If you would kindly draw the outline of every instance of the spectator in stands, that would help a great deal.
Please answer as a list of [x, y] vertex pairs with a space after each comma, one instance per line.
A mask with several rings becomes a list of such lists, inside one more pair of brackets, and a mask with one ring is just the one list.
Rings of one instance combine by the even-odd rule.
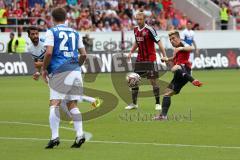
[[167, 21], [165, 17], [165, 12], [161, 12], [159, 18], [158, 16], [158, 20], [160, 24], [160, 29], [163, 30], [167, 30]]
[[220, 15], [221, 25], [221, 30], [227, 30], [228, 28], [229, 15], [229, 11], [225, 4], [223, 2], [221, 5]]
[[112, 32], [112, 29], [109, 23], [110, 22], [105, 22], [104, 28], [105, 32]]
[[172, 19], [172, 23], [175, 29], [178, 29], [180, 25], [180, 22], [176, 14], [174, 14]]
[[[103, 27], [103, 23], [101, 22], [100, 21], [97, 25], [97, 27], [95, 31], [98, 32], [105, 32], [105, 29]], [[108, 23], [107, 21], [106, 23]]]
[[15, 52], [11, 49], [13, 49], [13, 43], [12, 43], [14, 40], [15, 36], [13, 32], [11, 32], [10, 35], [10, 41], [8, 42], [7, 51], [8, 53], [12, 53]]
[[76, 6], [78, 1], [79, 0], [66, 0], [68, 5], [71, 6]]
[[[50, 18], [51, 10], [56, 7], [64, 7], [68, 11], [67, 20], [67, 24], [74, 28], [78, 30], [85, 31], [90, 31], [99, 30], [98, 24], [101, 22], [103, 26], [103, 30], [108, 31], [118, 31], [122, 29], [127, 30], [132, 30], [136, 22], [134, 19], [134, 17], [139, 10], [143, 12], [147, 15], [146, 21], [157, 29], [160, 28], [165, 31], [168, 28], [172, 28], [172, 24], [175, 28], [179, 28], [181, 26], [179, 21], [180, 20], [173, 16], [175, 12], [172, 0], [129, 0], [131, 1], [123, 0], [80, 0], [19, 0], [12, 4], [13, 0], [0, 0], [0, 6], [5, 4], [9, 5], [7, 9], [7, 17], [15, 19], [8, 19], [9, 25], [20, 25], [18, 24], [27, 25], [38, 25], [44, 31], [48, 28], [52, 27], [52, 23]], [[160, 15], [163, 11], [164, 13], [160, 19]]]
[[3, 7], [0, 8], [0, 26], [1, 32], [4, 32], [5, 31], [5, 27], [2, 27], [2, 25], [7, 25], [7, 9], [6, 11], [5, 6], [3, 3]]
[[28, 0], [28, 3], [29, 7], [33, 8], [37, 2], [38, 5], [39, 4], [43, 7], [45, 4], [45, 0]]
[[126, 5], [126, 9], [124, 9], [124, 14], [125, 14], [131, 19], [135, 18], [133, 16], [133, 6], [129, 1]]
[[124, 31], [132, 30], [131, 29], [132, 24], [130, 23], [132, 23], [128, 16], [126, 15], [128, 14], [124, 14], [122, 20], [121, 19], [121, 24], [123, 28]]
[[172, 0], [162, 0], [163, 10], [164, 8], [165, 14], [171, 14], [172, 8], [172, 4], [173, 6]]
[[187, 24], [187, 20], [188, 22], [187, 17], [185, 14], [180, 18], [180, 22], [179, 20], [180, 24], [180, 29], [185, 29]]
[[162, 10], [163, 12], [163, 9], [162, 0], [158, 0], [155, 5], [156, 5], [155, 8], [155, 14], [158, 15], [159, 15]]

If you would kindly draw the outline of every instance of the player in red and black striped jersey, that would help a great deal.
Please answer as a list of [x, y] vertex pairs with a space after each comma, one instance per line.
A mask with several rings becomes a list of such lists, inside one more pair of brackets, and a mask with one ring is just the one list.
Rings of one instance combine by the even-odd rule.
[[[136, 40], [129, 54], [128, 53], [128, 58], [130, 61], [131, 56], [136, 49], [138, 49], [138, 53], [134, 71], [140, 75], [142, 77], [147, 77], [150, 81], [151, 84], [153, 88], [153, 92], [156, 100], [156, 104], [155, 109], [157, 110], [161, 110], [159, 90], [160, 90], [156, 80], [158, 77], [158, 73], [156, 63], [156, 54], [155, 43], [157, 43], [162, 54], [164, 54], [160, 57], [165, 57], [166, 55], [165, 49], [162, 44], [160, 40], [160, 38], [154, 28], [150, 26], [145, 23], [145, 16], [143, 12], [138, 12], [136, 15], [136, 20], [138, 24], [138, 26], [134, 28], [135, 40]], [[127, 106], [125, 109], [134, 109], [138, 107], [137, 103], [137, 99], [139, 88], [140, 87], [134, 87], [136, 88], [132, 88], [132, 99], [133, 103]]]
[[172, 96], [179, 93], [183, 86], [189, 82], [191, 82], [194, 86], [198, 86], [198, 87], [202, 86], [202, 83], [191, 76], [191, 63], [189, 60], [190, 53], [194, 50], [194, 46], [190, 46], [186, 43], [182, 41], [181, 42], [180, 36], [178, 31], [173, 31], [169, 33], [169, 38], [171, 43], [174, 48], [173, 57], [168, 58], [166, 57], [161, 58], [163, 62], [164, 61], [168, 63], [172, 62], [173, 63], [171, 69], [171, 70], [174, 74], [174, 76], [171, 82], [164, 92], [163, 100], [162, 105], [162, 111], [159, 116], [153, 118], [156, 120], [165, 120], [167, 119], [167, 115], [171, 102], [171, 96]]

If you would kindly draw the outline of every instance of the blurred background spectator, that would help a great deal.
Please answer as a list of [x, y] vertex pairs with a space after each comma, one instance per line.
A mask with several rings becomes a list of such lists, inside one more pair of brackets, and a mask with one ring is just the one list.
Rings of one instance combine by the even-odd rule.
[[[63, 7], [68, 11], [66, 24], [80, 31], [88, 31], [107, 32], [123, 30], [125, 31], [132, 30], [136, 23], [134, 19], [136, 12], [140, 11], [144, 12], [147, 17], [146, 22], [158, 29], [163, 30], [182, 29], [186, 27], [186, 22], [190, 19], [175, 9], [172, 0], [14, 0], [0, 0], [0, 21], [1, 26], [6, 25], [12, 25], [7, 27], [6, 31], [10, 32], [18, 29], [21, 31], [26, 31], [26, 26], [32, 25], [36, 25], [43, 31], [44, 31], [53, 26], [51, 19], [51, 10], [55, 7]], [[5, 31], [3, 26], [0, 31]], [[7, 17], [7, 21], [2, 20]]]

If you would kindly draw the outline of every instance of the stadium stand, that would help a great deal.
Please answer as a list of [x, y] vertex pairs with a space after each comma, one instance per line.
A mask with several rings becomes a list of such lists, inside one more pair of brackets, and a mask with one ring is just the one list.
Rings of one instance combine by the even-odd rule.
[[[151, 0], [147, 1], [141, 0], [94, 0], [90, 1], [84, 0], [35, 0], [19, 0], [15, 1], [11, 0], [0, 0], [0, 23], [1, 31], [9, 32], [17, 30], [15, 29], [20, 29], [20, 31], [26, 31], [26, 26], [37, 25], [43, 31], [52, 26], [51, 18], [51, 11], [53, 8], [58, 6], [65, 7], [68, 13], [68, 17], [66, 22], [69, 26], [81, 31], [86, 31], [107, 32], [125, 30], [123, 31], [132, 30], [136, 23], [133, 16], [139, 11], [143, 11], [147, 16], [147, 23], [151, 24], [158, 30], [168, 30], [185, 28], [188, 17], [179, 11], [175, 9], [174, 4], [171, 0]], [[200, 29], [199, 25], [197, 22], [195, 29]]]

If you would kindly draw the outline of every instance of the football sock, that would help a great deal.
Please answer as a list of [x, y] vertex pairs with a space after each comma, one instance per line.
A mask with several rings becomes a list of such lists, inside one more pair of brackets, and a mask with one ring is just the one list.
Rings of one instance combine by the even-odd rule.
[[134, 87], [136, 88], [132, 88], [132, 98], [133, 104], [135, 104], [136, 106], [137, 102], [137, 99], [138, 95], [139, 87]]
[[160, 93], [160, 89], [157, 85], [157, 87], [153, 87], [153, 92], [155, 97], [156, 103], [156, 104], [160, 104], [160, 97], [159, 93], [160, 95], [159, 91]]
[[91, 103], [95, 102], [97, 100], [95, 98], [83, 95], [82, 98], [83, 101]]
[[194, 81], [194, 78], [189, 74], [180, 69], [178, 69], [177, 71], [176, 69], [176, 74], [180, 76], [181, 77], [183, 77], [189, 81], [192, 82]]
[[171, 97], [169, 96], [165, 96], [163, 97], [162, 106], [162, 113], [160, 113], [164, 116], [168, 116], [167, 115], [171, 102]]
[[66, 113], [68, 117], [72, 117], [72, 116], [68, 109], [67, 105], [67, 101], [66, 100], [62, 100], [60, 105], [60, 109], [61, 109]]
[[59, 107], [57, 106], [51, 106], [50, 109], [49, 119], [51, 131], [52, 131], [52, 136], [51, 138], [52, 140], [57, 138], [58, 136], [59, 138], [59, 128], [60, 118]]
[[80, 137], [83, 136], [83, 131], [82, 118], [81, 113], [77, 107], [73, 108], [70, 110], [71, 115], [72, 113], [73, 120], [74, 128], [76, 132], [76, 137]]

